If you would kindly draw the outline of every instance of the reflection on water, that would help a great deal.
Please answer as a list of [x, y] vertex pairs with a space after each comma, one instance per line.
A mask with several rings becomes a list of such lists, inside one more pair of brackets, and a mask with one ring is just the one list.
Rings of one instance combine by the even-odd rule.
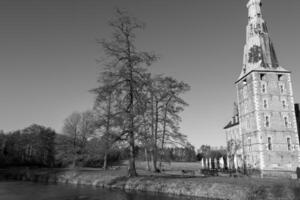
[[11, 181], [7, 182], [0, 182], [0, 200], [174, 200], [178, 199], [183, 200], [193, 200], [196, 198], [171, 197], [160, 195], [140, 193], [127, 193], [122, 191], [116, 190], [109, 190], [87, 186], [79, 186], [59, 184], [57, 185], [43, 184], [28, 182], [20, 182]]

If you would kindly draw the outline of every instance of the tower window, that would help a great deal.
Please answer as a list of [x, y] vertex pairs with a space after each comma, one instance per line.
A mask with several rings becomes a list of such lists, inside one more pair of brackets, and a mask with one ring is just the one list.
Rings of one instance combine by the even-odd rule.
[[261, 91], [262, 93], [266, 93], [266, 83], [262, 82], [264, 83], [261, 83]]
[[264, 73], [260, 74], [260, 80], [263, 80], [266, 75], [267, 74], [262, 74]]
[[272, 148], [272, 144], [271, 137], [268, 137], [268, 145], [267, 146], [268, 150], [270, 150], [271, 152]]
[[268, 108], [268, 103], [266, 99], [264, 99], [263, 102], [263, 106], [265, 109]]
[[285, 110], [286, 106], [286, 100], [282, 100], [282, 106]]
[[285, 89], [284, 84], [282, 83], [279, 84], [280, 93], [284, 93]]
[[278, 74], [277, 77], [278, 77], [278, 81], [282, 81], [283, 79], [283, 75], [282, 74]]
[[288, 117], [286, 115], [284, 118], [284, 123], [285, 127], [288, 127], [289, 123], [288, 121]]
[[287, 139], [287, 143], [288, 151], [291, 151], [291, 138], [288, 137]]
[[270, 127], [270, 120], [269, 116], [265, 116], [265, 127]]

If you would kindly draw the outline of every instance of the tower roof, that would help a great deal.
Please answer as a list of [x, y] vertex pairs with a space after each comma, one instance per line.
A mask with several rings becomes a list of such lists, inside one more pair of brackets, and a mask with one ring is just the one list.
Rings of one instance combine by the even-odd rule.
[[263, 18], [261, 10], [262, 6], [261, 0], [251, 0], [247, 3], [248, 13], [248, 24], [246, 30], [246, 43], [244, 47], [243, 68], [239, 79], [251, 71], [255, 70], [259, 70], [266, 71], [266, 70], [288, 72], [284, 68], [279, 66], [279, 65], [274, 47], [269, 35], [266, 23]]

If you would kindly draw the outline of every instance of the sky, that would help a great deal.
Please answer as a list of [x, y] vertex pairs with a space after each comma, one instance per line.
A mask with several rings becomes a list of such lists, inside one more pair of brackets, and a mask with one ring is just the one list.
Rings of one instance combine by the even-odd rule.
[[[94, 97], [88, 90], [97, 87], [98, 74], [101, 68], [95, 60], [104, 55], [95, 39], [109, 38], [111, 31], [107, 23], [113, 16], [113, 10], [117, 7], [128, 10], [131, 14], [147, 24], [146, 29], [137, 34], [137, 47], [142, 50], [156, 52], [161, 59], [148, 69], [155, 74], [163, 74], [174, 77], [189, 84], [192, 89], [183, 96], [189, 105], [182, 114], [181, 131], [188, 136], [189, 141], [198, 148], [203, 144], [208, 144], [212, 146], [225, 146], [225, 135], [223, 129], [230, 119], [233, 112], [233, 103], [236, 99], [235, 82], [240, 74], [242, 66], [243, 47], [245, 43], [245, 30], [247, 22], [247, 15], [246, 0], [111, 0], [0, 0], [0, 130], [9, 131], [24, 128], [34, 123], [50, 127], [61, 133], [64, 119], [74, 111], [83, 111], [92, 108]], [[300, 103], [300, 70], [299, 66], [300, 48], [300, 0], [263, 0], [263, 16], [267, 23], [270, 35], [275, 47], [280, 65], [292, 71], [292, 76], [295, 101]]]

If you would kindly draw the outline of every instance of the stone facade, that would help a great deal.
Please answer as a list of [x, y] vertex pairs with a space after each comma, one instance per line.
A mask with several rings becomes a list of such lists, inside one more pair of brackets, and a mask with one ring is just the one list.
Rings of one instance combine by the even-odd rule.
[[239, 117], [239, 133], [244, 157], [243, 164], [249, 168], [259, 169], [263, 172], [274, 171], [295, 171], [300, 162], [299, 145], [299, 140], [295, 113], [293, 93], [291, 77], [291, 73], [279, 65], [273, 45], [269, 36], [266, 24], [262, 17], [261, 8], [261, 0], [249, 0], [247, 5], [248, 11], [248, 20], [246, 40], [244, 51], [243, 65], [241, 74], [236, 83]]

